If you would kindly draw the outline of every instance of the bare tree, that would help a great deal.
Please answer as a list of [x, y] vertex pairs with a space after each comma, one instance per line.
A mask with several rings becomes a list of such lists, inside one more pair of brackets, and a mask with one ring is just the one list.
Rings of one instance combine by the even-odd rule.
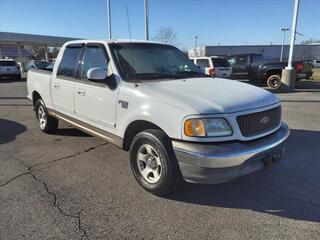
[[301, 41], [301, 44], [309, 44], [316, 43], [320, 43], [320, 39], [316, 39], [310, 38], [311, 39]]
[[176, 31], [173, 28], [169, 27], [160, 27], [157, 31], [154, 37], [153, 36], [153, 40], [169, 44], [178, 46], [179, 44]]

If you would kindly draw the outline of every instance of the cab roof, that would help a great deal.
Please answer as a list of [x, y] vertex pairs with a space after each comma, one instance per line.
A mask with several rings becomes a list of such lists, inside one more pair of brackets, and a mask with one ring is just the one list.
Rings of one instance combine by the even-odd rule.
[[159, 44], [170, 45], [165, 43], [154, 41], [141, 40], [131, 39], [94, 39], [92, 40], [75, 40], [66, 42], [65, 45], [73, 44], [77, 44], [94, 43], [103, 43], [107, 44], [116, 43], [146, 43]]

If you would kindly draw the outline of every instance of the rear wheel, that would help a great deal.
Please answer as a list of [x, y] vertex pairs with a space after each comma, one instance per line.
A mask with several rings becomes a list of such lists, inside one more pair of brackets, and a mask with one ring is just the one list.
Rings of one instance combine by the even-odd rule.
[[41, 131], [47, 133], [52, 133], [57, 130], [58, 126], [58, 120], [55, 118], [49, 115], [44, 103], [42, 99], [38, 99], [35, 105], [35, 111], [38, 122], [38, 125]]
[[147, 191], [157, 195], [167, 195], [176, 189], [182, 181], [181, 173], [174, 153], [171, 144], [170, 140], [162, 130], [153, 130], [147, 130], [136, 135], [133, 140], [130, 149], [130, 159], [132, 171], [137, 182]]
[[268, 80], [267, 78], [267, 83], [268, 87], [272, 88], [273, 89], [279, 89], [281, 85], [281, 76], [277, 74], [269, 76]]

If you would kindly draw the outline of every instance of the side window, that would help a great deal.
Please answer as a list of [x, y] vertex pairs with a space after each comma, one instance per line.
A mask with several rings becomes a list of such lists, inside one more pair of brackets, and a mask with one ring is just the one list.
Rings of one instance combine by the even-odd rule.
[[248, 60], [248, 56], [238, 56], [236, 62], [238, 64], [247, 64]]
[[227, 59], [227, 60], [230, 64], [231, 65], [235, 64], [236, 60], [236, 58], [234, 57], [230, 57], [228, 58]]
[[105, 52], [103, 48], [99, 46], [87, 46], [85, 49], [84, 53], [82, 69], [81, 70], [81, 79], [87, 79], [87, 73], [89, 69], [98, 67], [101, 68], [107, 69], [109, 59], [107, 57]]
[[210, 67], [208, 59], [197, 59], [197, 65], [203, 68], [206, 68]]
[[66, 47], [64, 51], [64, 54], [61, 61], [58, 69], [57, 76], [61, 76], [74, 77], [76, 76], [78, 62], [81, 51], [81, 47]]

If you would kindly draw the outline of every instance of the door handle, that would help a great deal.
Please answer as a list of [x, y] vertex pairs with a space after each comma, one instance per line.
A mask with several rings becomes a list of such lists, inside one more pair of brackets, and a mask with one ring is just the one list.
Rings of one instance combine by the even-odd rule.
[[77, 91], [78, 95], [84, 96], [85, 94], [85, 90], [83, 89], [78, 89]]
[[60, 89], [60, 85], [58, 84], [54, 84], [54, 88], [56, 89]]

